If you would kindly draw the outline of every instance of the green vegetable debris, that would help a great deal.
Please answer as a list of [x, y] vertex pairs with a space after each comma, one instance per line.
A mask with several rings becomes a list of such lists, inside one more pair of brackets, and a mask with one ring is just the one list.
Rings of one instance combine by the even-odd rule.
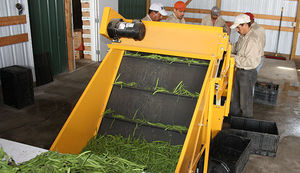
[[[185, 89], [184, 86], [183, 81], [180, 81], [177, 86], [172, 90], [174, 91], [170, 91], [162, 87], [158, 86], [159, 82], [159, 77], [156, 81], [156, 84], [154, 88], [153, 88], [153, 95], [155, 95], [157, 93], [167, 93], [176, 95], [181, 96], [186, 96], [198, 98], [199, 94], [198, 92], [193, 93]], [[122, 81], [118, 81], [120, 74], [119, 74], [116, 79], [114, 83], [116, 85], [120, 86], [122, 88], [123, 86], [136, 88], [136, 85], [138, 85], [134, 82], [127, 83]], [[152, 90], [148, 89], [143, 89], [146, 90], [152, 91]]]
[[133, 87], [137, 84], [135, 82], [127, 83], [120, 81], [118, 81], [119, 78], [121, 74], [119, 74], [116, 78], [114, 82], [115, 85], [119, 85], [122, 89], [123, 86], [129, 87]]
[[109, 108], [104, 112], [104, 116], [108, 116], [109, 114], [112, 118], [119, 119], [129, 121], [135, 123], [139, 126], [140, 125], [147, 125], [155, 127], [157, 127], [161, 128], [165, 130], [169, 130], [176, 131], [180, 133], [187, 132], [188, 130], [188, 128], [184, 126], [176, 125], [164, 124], [160, 123], [156, 123], [148, 121], [144, 119], [135, 118], [137, 114], [137, 110], [135, 113], [133, 117], [134, 118], [127, 118], [126, 116], [114, 113], [116, 112]]
[[154, 88], [154, 90], [153, 95], [160, 92], [161, 93], [172, 93], [172, 94], [181, 96], [198, 97], [199, 95], [199, 93], [197, 92], [193, 93], [185, 89], [184, 86], [183, 81], [180, 81], [176, 87], [174, 88], [172, 92], [167, 90], [167, 89], [158, 86], [159, 79], [157, 79], [156, 84]]
[[158, 60], [166, 62], [170, 64], [174, 63], [175, 62], [185, 63], [189, 65], [193, 64], [200, 65], [209, 65], [209, 63], [205, 61], [201, 60], [196, 60], [188, 58], [184, 58], [180, 57], [180, 58], [168, 56], [164, 56], [156, 54], [152, 54], [142, 55], [142, 54], [138, 52], [134, 52], [136, 53], [126, 51], [124, 55], [127, 56], [133, 56], [142, 58]]

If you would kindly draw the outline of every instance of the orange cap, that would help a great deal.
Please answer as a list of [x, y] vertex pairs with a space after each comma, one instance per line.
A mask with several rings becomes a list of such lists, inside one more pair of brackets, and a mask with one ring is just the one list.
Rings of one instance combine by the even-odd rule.
[[174, 8], [180, 10], [180, 11], [184, 11], [186, 8], [186, 6], [184, 2], [182, 1], [177, 1], [174, 6]]

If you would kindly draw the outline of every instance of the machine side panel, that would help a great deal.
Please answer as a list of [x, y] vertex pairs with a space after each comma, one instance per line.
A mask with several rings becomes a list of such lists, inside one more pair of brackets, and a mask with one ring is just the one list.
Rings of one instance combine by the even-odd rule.
[[105, 110], [112, 88], [113, 84], [121, 62], [123, 56], [124, 50], [111, 49], [89, 83], [70, 115], [51, 147], [50, 150], [55, 151], [62, 153], [66, 153], [79, 154], [86, 145], [91, 138], [96, 135], [102, 120], [102, 116]]

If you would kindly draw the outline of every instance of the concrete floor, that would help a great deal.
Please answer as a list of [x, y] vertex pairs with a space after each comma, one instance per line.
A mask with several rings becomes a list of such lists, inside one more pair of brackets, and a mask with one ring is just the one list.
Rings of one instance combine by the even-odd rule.
[[267, 157], [255, 155], [251, 155], [243, 173], [258, 173], [256, 172], [265, 173], [300, 173], [300, 152], [299, 148], [300, 144], [300, 93], [299, 76], [297, 78], [297, 72], [299, 74], [300, 69], [299, 62], [295, 65], [295, 63], [291, 61], [286, 61], [269, 59], [265, 59], [264, 64], [259, 74], [258, 79], [260, 81], [266, 81], [275, 83], [280, 85], [280, 89], [277, 100], [277, 106], [270, 106], [259, 104], [254, 104], [254, 118], [276, 122], [279, 131], [280, 141], [276, 157]]
[[15, 108], [3, 104], [2, 91], [0, 95], [0, 138], [2, 138], [19, 142], [47, 149], [49, 149], [64, 123], [65, 122], [89, 81], [99, 65], [99, 63], [93, 63], [91, 64], [84, 62], [85, 66], [77, 68], [75, 72], [61, 74], [55, 77], [54, 81], [48, 84], [34, 88], [34, 94], [35, 104], [31, 105], [19, 110]]
[[[49, 149], [51, 145], [68, 116], [72, 110], [84, 89], [99, 65], [99, 63], [91, 63], [82, 62], [85, 66], [78, 68], [75, 72], [61, 74], [55, 77], [53, 82], [46, 85], [34, 88], [35, 96], [35, 104], [24, 108], [20, 110], [13, 108], [3, 104], [2, 91], [0, 95], [0, 138], [11, 140], [43, 148]], [[264, 65], [259, 74], [258, 81], [266, 81], [280, 84], [280, 91], [278, 97], [276, 106], [270, 106], [259, 104], [254, 104], [254, 118], [276, 122], [279, 130], [280, 138], [280, 142], [276, 158], [252, 155], [251, 156], [245, 168], [244, 173], [271, 172], [284, 172], [295, 173], [300, 171], [300, 151], [297, 146], [300, 146], [300, 89], [298, 76], [300, 65], [290, 61], [275, 60], [269, 59], [265, 59]]]

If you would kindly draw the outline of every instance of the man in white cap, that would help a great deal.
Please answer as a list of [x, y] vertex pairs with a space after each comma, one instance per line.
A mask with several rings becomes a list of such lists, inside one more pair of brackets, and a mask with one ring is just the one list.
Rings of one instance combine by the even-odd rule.
[[239, 14], [235, 19], [234, 23], [231, 27], [231, 29], [235, 29], [240, 35], [238, 41], [233, 45], [232, 50], [232, 54], [235, 58], [235, 62], [236, 70], [234, 78], [233, 90], [230, 108], [230, 115], [234, 116], [253, 117], [253, 101], [252, 90], [255, 84], [257, 77], [257, 73], [256, 69], [260, 62], [262, 49], [261, 43], [257, 35], [251, 27], [250, 17], [245, 14]]
[[164, 6], [160, 3], [152, 3], [150, 7], [147, 16], [146, 16], [141, 20], [148, 21], [160, 21], [162, 20], [162, 16], [167, 16], [167, 12], [165, 11]]
[[[251, 21], [251, 27], [255, 32], [258, 36], [260, 40], [262, 48], [262, 49], [263, 51], [264, 49], [266, 41], [266, 36], [264, 28], [257, 24], [254, 20], [254, 15], [252, 13], [248, 12], [247, 13], [243, 13], [249, 16]], [[259, 65], [256, 70], [257, 70], [258, 73], [261, 68], [263, 64], [264, 58], [264, 51], [263, 52], [262, 50], [261, 60], [260, 64]]]
[[220, 15], [220, 9], [216, 6], [214, 6], [211, 10], [211, 14], [206, 16], [202, 19], [201, 25], [212, 26], [223, 27], [223, 32], [226, 32], [229, 36], [230, 32], [229, 34], [230, 31], [225, 21]]

